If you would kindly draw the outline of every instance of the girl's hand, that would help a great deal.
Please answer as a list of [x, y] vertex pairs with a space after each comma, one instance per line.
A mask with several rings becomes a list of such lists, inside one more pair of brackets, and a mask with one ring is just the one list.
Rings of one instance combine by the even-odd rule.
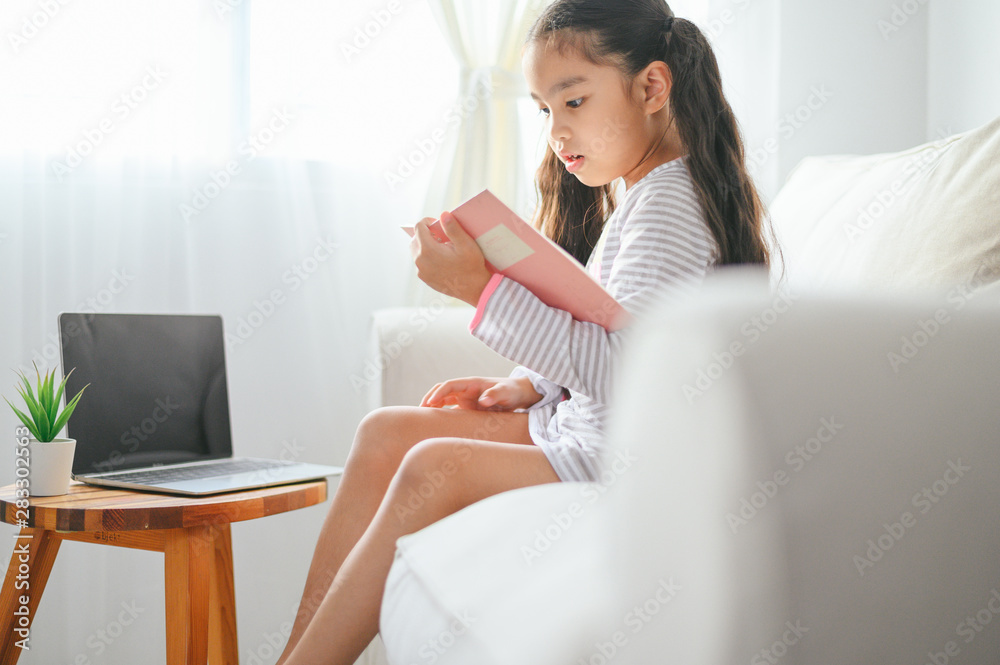
[[538, 402], [543, 397], [535, 390], [528, 377], [508, 378], [465, 377], [436, 384], [424, 397], [420, 406], [439, 407], [454, 405], [462, 409], [491, 410], [511, 411], [520, 408], [526, 408]]
[[446, 212], [442, 215], [441, 226], [448, 238], [448, 242], [441, 242], [435, 239], [428, 227], [436, 220], [427, 217], [416, 224], [410, 246], [418, 277], [436, 291], [459, 299], [475, 307], [492, 274], [485, 264], [485, 259], [479, 246], [451, 214]]

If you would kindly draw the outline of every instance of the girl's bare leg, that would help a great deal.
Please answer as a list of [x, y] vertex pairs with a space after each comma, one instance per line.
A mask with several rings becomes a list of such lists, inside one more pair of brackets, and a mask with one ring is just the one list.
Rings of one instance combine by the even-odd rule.
[[277, 662], [282, 665], [305, 631], [345, 559], [372, 521], [406, 453], [419, 442], [436, 437], [447, 436], [525, 444], [530, 444], [526, 413], [499, 412], [400, 406], [379, 408], [368, 414], [360, 423], [340, 481], [320, 533], [308, 574], [300, 605], [284, 652]]
[[[425, 440], [408, 450], [371, 523], [344, 561], [316, 613], [287, 660], [288, 665], [352, 665], [377, 632], [380, 607], [386, 579], [394, 557], [396, 541], [400, 536], [414, 532], [484, 498], [512, 489], [559, 481], [543, 452], [535, 446], [448, 437]], [[423, 502], [412, 501], [414, 491]], [[431, 477], [433, 492], [426, 491]]]

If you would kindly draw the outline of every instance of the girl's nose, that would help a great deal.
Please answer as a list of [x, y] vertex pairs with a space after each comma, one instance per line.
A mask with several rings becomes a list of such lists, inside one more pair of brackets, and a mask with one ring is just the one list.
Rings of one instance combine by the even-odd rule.
[[554, 118], [549, 126], [549, 140], [564, 143], [569, 140], [572, 135], [567, 124], [555, 119]]
[[551, 141], [563, 143], [567, 141], [572, 135], [568, 124], [559, 117], [553, 116], [550, 121], [549, 132], [549, 136]]

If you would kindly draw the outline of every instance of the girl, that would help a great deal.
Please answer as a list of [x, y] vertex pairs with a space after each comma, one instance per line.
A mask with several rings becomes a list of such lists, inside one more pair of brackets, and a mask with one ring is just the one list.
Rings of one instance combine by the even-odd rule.
[[[508, 378], [459, 378], [433, 386], [419, 406], [378, 408], [362, 420], [317, 546], [282, 664], [353, 663], [377, 632], [380, 602], [397, 540], [488, 496], [521, 487], [559, 481], [594, 481], [601, 473], [603, 421], [625, 331], [609, 333], [596, 324], [574, 321], [566, 312], [548, 307], [515, 281], [489, 272], [475, 242], [447, 212], [441, 220], [449, 242], [438, 243], [427, 228], [433, 219], [419, 221], [411, 246], [419, 277], [432, 287], [477, 307], [469, 331], [504, 356], [521, 363]], [[769, 264], [769, 253], [762, 236], [763, 205], [745, 169], [742, 141], [733, 113], [723, 96], [717, 64], [707, 40], [692, 22], [675, 18], [664, 0], [556, 0], [534, 24], [526, 40], [522, 64], [531, 94], [544, 117], [549, 149], [536, 177], [541, 202], [535, 223], [581, 262], [632, 315], [640, 315], [659, 297], [690, 294], [714, 266], [737, 263]], [[418, 507], [406, 501], [432, 477], [437, 490]], [[617, 207], [611, 186], [621, 177], [625, 195]]]

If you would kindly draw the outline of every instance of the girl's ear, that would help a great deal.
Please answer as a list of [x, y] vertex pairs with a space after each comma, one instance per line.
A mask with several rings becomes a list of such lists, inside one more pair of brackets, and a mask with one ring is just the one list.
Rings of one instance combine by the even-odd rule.
[[672, 74], [666, 63], [662, 61], [653, 61], [639, 74], [638, 78], [644, 97], [641, 101], [647, 113], [654, 114], [667, 105], [672, 87]]

